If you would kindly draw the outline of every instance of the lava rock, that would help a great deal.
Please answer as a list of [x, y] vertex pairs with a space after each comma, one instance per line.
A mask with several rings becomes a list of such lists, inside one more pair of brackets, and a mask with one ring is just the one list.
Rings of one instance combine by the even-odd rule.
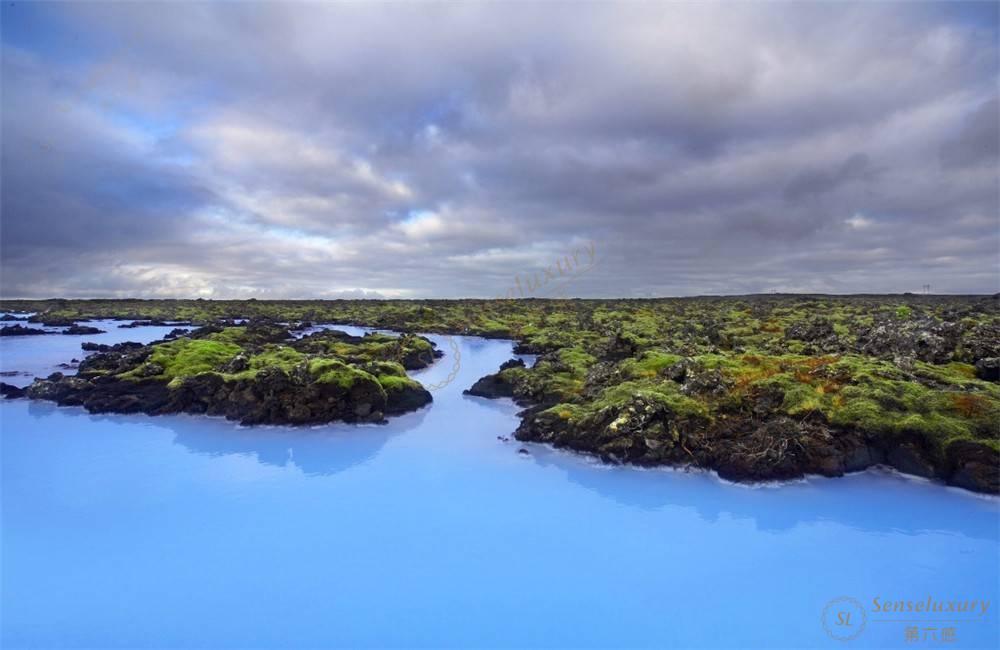
[[105, 333], [105, 331], [95, 327], [82, 325], [77, 325], [72, 325], [62, 332], [65, 335], [92, 335]]
[[807, 321], [801, 321], [791, 324], [785, 331], [785, 338], [791, 340], [797, 340], [807, 342], [816, 342], [824, 340], [835, 335], [833, 323], [827, 319], [823, 318], [817, 318]]
[[951, 474], [948, 480], [950, 484], [974, 491], [992, 494], [1000, 494], [1000, 452], [984, 444], [965, 440], [960, 440], [949, 445], [946, 454], [948, 462], [951, 467]]
[[524, 360], [519, 358], [513, 358], [503, 363], [500, 367], [500, 371], [502, 371], [511, 368], [522, 368], [526, 367]]
[[25, 389], [20, 387], [14, 386], [6, 383], [0, 382], [0, 395], [7, 399], [17, 399], [25, 396]]
[[980, 358], [975, 364], [975, 371], [978, 378], [988, 381], [996, 382], [1000, 381], [1000, 357]]
[[885, 320], [871, 327], [860, 330], [857, 339], [857, 351], [863, 354], [886, 359], [897, 357], [910, 357], [924, 362], [941, 364], [953, 360], [959, 342], [962, 329], [961, 325], [951, 322], [941, 322], [931, 318], [916, 320]]
[[37, 335], [54, 334], [51, 332], [36, 328], [27, 327], [20, 325], [13, 325], [0, 328], [0, 336], [18, 336]]
[[935, 470], [933, 465], [926, 457], [918, 445], [911, 443], [902, 443], [889, 450], [886, 459], [889, 465], [903, 473], [910, 474], [926, 478], [931, 478], [935, 476]]
[[514, 397], [514, 385], [508, 382], [498, 373], [494, 374], [485, 376], [476, 381], [469, 389], [463, 391], [463, 394], [480, 397], [491, 398]]

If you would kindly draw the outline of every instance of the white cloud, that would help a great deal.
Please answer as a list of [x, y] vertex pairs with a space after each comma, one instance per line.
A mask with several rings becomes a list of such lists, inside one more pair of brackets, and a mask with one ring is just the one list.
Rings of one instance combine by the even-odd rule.
[[856, 230], [864, 230], [870, 228], [874, 222], [860, 213], [856, 213], [845, 221], [849, 228]]

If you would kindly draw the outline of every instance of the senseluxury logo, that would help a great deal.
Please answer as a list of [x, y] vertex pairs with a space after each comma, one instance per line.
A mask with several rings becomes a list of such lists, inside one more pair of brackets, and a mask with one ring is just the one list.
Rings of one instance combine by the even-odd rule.
[[879, 596], [864, 599], [871, 607], [867, 612], [861, 602], [852, 597], [842, 596], [830, 600], [824, 607], [821, 618], [823, 628], [830, 637], [842, 641], [849, 641], [856, 638], [863, 632], [871, 614], [871, 622], [885, 625], [886, 629], [892, 629], [895, 623], [901, 631], [901, 638], [906, 642], [953, 643], [959, 639], [961, 624], [991, 620], [991, 600], [967, 597], [956, 598], [927, 595], [919, 598], [890, 598]]
[[864, 630], [867, 623], [867, 616], [864, 608], [858, 600], [847, 596], [842, 596], [833, 599], [825, 605], [822, 615], [822, 624], [827, 634], [832, 638], [843, 641], [849, 641], [859, 636]]

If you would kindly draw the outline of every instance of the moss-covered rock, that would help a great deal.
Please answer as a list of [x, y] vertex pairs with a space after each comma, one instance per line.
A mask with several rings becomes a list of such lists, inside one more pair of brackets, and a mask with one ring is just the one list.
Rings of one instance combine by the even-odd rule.
[[407, 377], [403, 363], [418, 367], [435, 360], [433, 345], [424, 338], [380, 335], [353, 337], [337, 331], [297, 340], [287, 331], [273, 324], [256, 322], [244, 327], [207, 327], [178, 338], [156, 342], [150, 345], [128, 344], [110, 347], [84, 360], [76, 377], [55, 376], [37, 381], [26, 391], [29, 397], [82, 406], [93, 412], [198, 413], [223, 416], [249, 424], [315, 424], [333, 421], [383, 421], [385, 416], [414, 410], [431, 402], [431, 395], [417, 382]]

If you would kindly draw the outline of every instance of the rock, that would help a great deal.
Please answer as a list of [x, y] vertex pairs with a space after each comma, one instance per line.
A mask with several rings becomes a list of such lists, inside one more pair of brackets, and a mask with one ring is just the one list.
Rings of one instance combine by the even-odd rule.
[[159, 364], [151, 362], [147, 362], [138, 367], [137, 374], [140, 377], [154, 377], [163, 374], [164, 368]]
[[729, 388], [730, 383], [719, 369], [711, 369], [698, 371], [687, 375], [681, 388], [682, 392], [688, 395], [715, 396], [722, 396], [726, 394]]
[[95, 327], [90, 326], [76, 325], [72, 325], [62, 332], [65, 335], [92, 335], [105, 333], [105, 331]]
[[225, 364], [219, 368], [220, 372], [228, 374], [236, 374], [248, 370], [250, 366], [249, 362], [249, 358], [245, 353], [240, 353], [235, 356]]
[[514, 354], [535, 355], [543, 354], [552, 350], [540, 345], [524, 341], [519, 341], [514, 345], [513, 352]]
[[26, 327], [18, 324], [16, 325], [0, 327], [0, 336], [16, 336], [37, 335], [54, 334], [51, 332], [36, 328]]
[[623, 333], [617, 329], [611, 332], [600, 351], [600, 356], [609, 360], [619, 360], [635, 356], [638, 352], [638, 344], [631, 335]]
[[125, 342], [109, 346], [103, 346], [98, 353], [90, 356], [81, 361], [78, 374], [82, 376], [99, 375], [122, 372], [136, 368], [149, 357], [152, 352], [152, 348], [135, 342]]
[[835, 334], [832, 322], [824, 318], [815, 318], [807, 321], [799, 321], [789, 326], [785, 331], [785, 338], [791, 340], [798, 340], [806, 342], [818, 342], [835, 336]]
[[513, 358], [503, 363], [500, 367], [500, 371], [502, 371], [511, 368], [522, 368], [526, 367], [524, 360], [519, 358]]
[[530, 453], [527, 449], [522, 447], [518, 449], [517, 453], [520, 455], [530, 455]]
[[620, 375], [617, 364], [614, 361], [597, 361], [588, 368], [585, 379], [584, 388], [582, 395], [588, 399], [594, 399], [598, 397], [608, 385], [620, 382]]
[[[405, 334], [400, 337], [399, 345], [401, 354], [400, 363], [408, 370], [415, 370], [427, 367], [434, 363], [435, 360], [442, 357], [444, 353], [436, 349], [436, 345], [426, 337]], [[408, 337], [428, 343], [430, 348], [424, 349], [414, 349], [407, 345]]]
[[917, 320], [885, 320], [871, 327], [861, 329], [858, 333], [856, 348], [862, 354], [888, 359], [896, 357], [911, 357], [924, 362], [942, 364], [952, 360], [959, 343], [962, 326], [952, 322], [941, 322], [931, 318], [925, 318]]
[[478, 380], [468, 389], [463, 391], [463, 394], [493, 399], [505, 397], [512, 398], [514, 395], [514, 385], [506, 381], [500, 373], [486, 375]]
[[[187, 347], [162, 340], [149, 345], [129, 342], [115, 345], [82, 346], [94, 353], [82, 360], [76, 377], [65, 377], [58, 373], [34, 382], [26, 391], [29, 397], [54, 401], [62, 405], [80, 405], [92, 412], [141, 412], [153, 415], [178, 412], [224, 416], [248, 424], [320, 424], [338, 420], [353, 422], [384, 422], [387, 413], [394, 414], [417, 409], [432, 401], [432, 396], [420, 383], [407, 379], [396, 361], [401, 352], [395, 349], [396, 340], [381, 334], [378, 339], [336, 333], [304, 344], [293, 352], [302, 359], [291, 367], [278, 363], [239, 376], [251, 367], [250, 360], [262, 347], [274, 345], [274, 352], [295, 346], [285, 329], [266, 322], [255, 322], [234, 335], [243, 349], [213, 369], [175, 377], [163, 364], [149, 361], [157, 346]], [[344, 372], [318, 372], [312, 367], [317, 355], [330, 355], [330, 345], [350, 340], [356, 349], [330, 361], [344, 365]], [[428, 353], [433, 348], [414, 339], [403, 348]], [[189, 344], [219, 329], [202, 328], [191, 334]], [[397, 381], [385, 381], [385, 388], [378, 377], [387, 372], [398, 372]], [[382, 358], [371, 360], [373, 352]], [[202, 350], [212, 346], [201, 344]]]
[[82, 405], [84, 397], [83, 393], [89, 390], [90, 386], [89, 381], [76, 377], [65, 377], [59, 372], [51, 374], [46, 380], [37, 380], [25, 389], [26, 396], [33, 399], [43, 399], [53, 401], [65, 405]]
[[45, 326], [50, 327], [70, 326], [75, 325], [75, 321], [73, 319], [48, 316], [44, 314], [36, 314], [28, 318], [28, 321], [32, 323], [40, 323]]
[[667, 367], [662, 372], [663, 376], [677, 383], [684, 383], [689, 373], [703, 370], [702, 366], [692, 358], [686, 357]]
[[935, 469], [931, 462], [927, 460], [920, 448], [915, 443], [904, 442], [890, 449], [886, 457], [887, 463], [902, 473], [910, 474], [926, 478], [931, 478], [935, 476]]
[[185, 336], [189, 332], [189, 328], [174, 328], [167, 334], [164, 337], [165, 340], [171, 340], [180, 337]]
[[0, 382], [0, 396], [9, 399], [15, 399], [25, 397], [25, 389], [20, 387], [14, 386], [6, 383]]
[[962, 344], [968, 361], [974, 363], [982, 359], [1000, 357], [1000, 322], [983, 322], [970, 329], [963, 338]]
[[390, 414], [399, 414], [419, 409], [433, 401], [433, 397], [429, 391], [418, 384], [414, 384], [400, 387], [387, 391], [387, 398], [385, 408], [385, 413]]
[[880, 449], [867, 444], [862, 443], [854, 447], [844, 456], [844, 472], [851, 472], [860, 471], [876, 465], [882, 464], [886, 462], [885, 453]]
[[169, 324], [161, 320], [136, 320], [132, 322], [118, 325], [119, 328], [134, 328], [152, 326], [166, 326]]
[[1000, 357], [980, 358], [975, 364], [975, 373], [978, 378], [988, 381], [996, 382], [1000, 381]]
[[946, 453], [947, 461], [950, 468], [949, 483], [973, 491], [991, 494], [1000, 494], [1000, 454], [994, 449], [984, 444], [965, 440], [959, 440], [948, 446]]

